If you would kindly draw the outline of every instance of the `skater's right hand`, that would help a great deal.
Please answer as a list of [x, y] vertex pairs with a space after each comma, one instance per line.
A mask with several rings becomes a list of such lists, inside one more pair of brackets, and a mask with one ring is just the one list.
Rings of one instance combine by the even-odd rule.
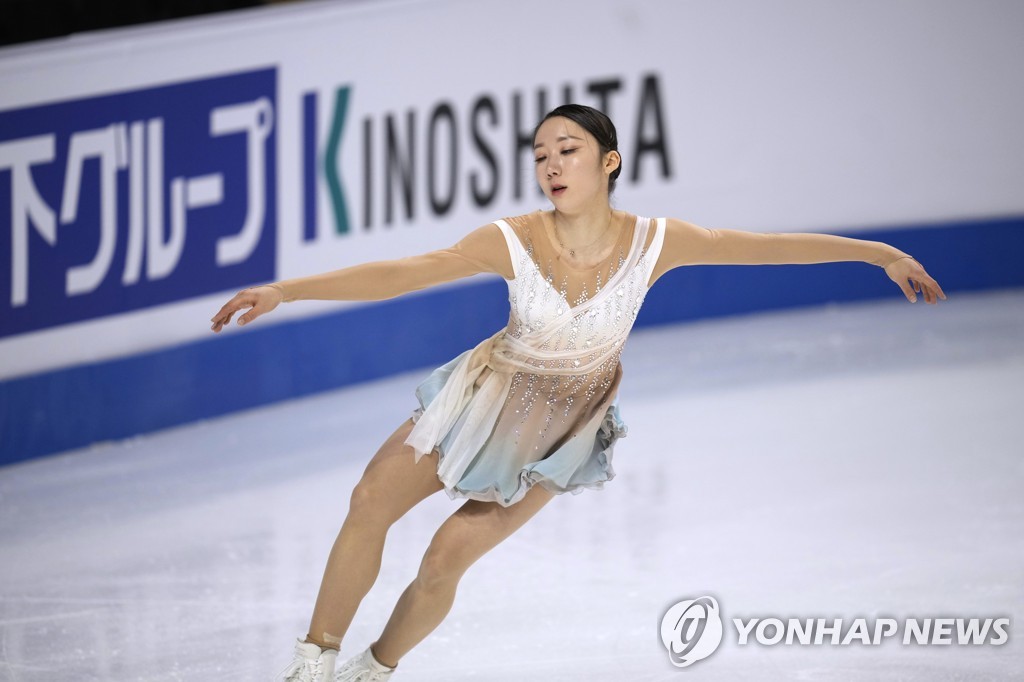
[[238, 318], [238, 325], [245, 325], [258, 317], [275, 309], [283, 300], [284, 296], [282, 291], [275, 286], [264, 285], [243, 290], [230, 299], [211, 320], [212, 324], [211, 328], [213, 332], [218, 333], [225, 325], [229, 324], [234, 313], [244, 308], [251, 308]]

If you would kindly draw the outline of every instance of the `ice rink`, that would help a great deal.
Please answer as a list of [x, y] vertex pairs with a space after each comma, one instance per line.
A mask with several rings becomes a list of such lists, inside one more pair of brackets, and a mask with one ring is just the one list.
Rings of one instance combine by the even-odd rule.
[[[561, 496], [467, 572], [448, 620], [401, 661], [394, 682], [454, 681], [885, 680], [1024, 680], [1020, 617], [1024, 611], [1024, 290], [952, 294], [937, 307], [906, 303], [894, 287], [892, 300], [746, 316], [635, 330], [626, 348], [620, 406], [629, 431], [615, 451], [616, 478], [603, 490]], [[378, 445], [415, 407], [413, 389], [430, 368], [386, 380], [0, 469], [0, 680], [70, 682], [97, 680], [268, 680], [290, 661], [295, 636], [304, 635], [328, 550], [345, 514], [350, 491]], [[738, 645], [732, 618], [811, 618], [1011, 618], [1009, 642], [1001, 645], [902, 645], [897, 637], [875, 645]], [[340, 661], [374, 641], [416, 568], [433, 532], [459, 504], [438, 492], [401, 520], [389, 534], [381, 573], [343, 642]], [[675, 602], [704, 595], [716, 597], [726, 622], [723, 643], [713, 655], [683, 670], [672, 666], [658, 634], [662, 616]]]

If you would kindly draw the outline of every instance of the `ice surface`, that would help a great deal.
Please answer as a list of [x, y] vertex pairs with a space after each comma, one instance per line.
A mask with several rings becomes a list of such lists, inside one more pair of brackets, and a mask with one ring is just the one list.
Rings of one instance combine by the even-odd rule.
[[[620, 406], [630, 431], [614, 453], [617, 476], [604, 490], [560, 496], [466, 573], [449, 619], [402, 660], [394, 682], [564, 680], [932, 680], [1021, 679], [1024, 651], [1018, 641], [1024, 595], [1024, 290], [955, 294], [938, 307], [887, 301], [750, 316], [635, 331], [625, 351]], [[348, 505], [348, 495], [373, 451], [416, 405], [411, 391], [427, 369], [375, 383], [0, 469], [0, 680], [268, 680], [289, 661], [295, 636], [304, 634], [328, 551]], [[789, 646], [737, 645], [730, 618], [1012, 617], [1009, 642], [1001, 646]], [[439, 492], [404, 517], [389, 533], [381, 572], [342, 645], [343, 659], [375, 640], [438, 525], [460, 505]], [[672, 667], [658, 636], [661, 616], [676, 601], [706, 594], [717, 597], [727, 621], [724, 643], [712, 656], [684, 670]]]

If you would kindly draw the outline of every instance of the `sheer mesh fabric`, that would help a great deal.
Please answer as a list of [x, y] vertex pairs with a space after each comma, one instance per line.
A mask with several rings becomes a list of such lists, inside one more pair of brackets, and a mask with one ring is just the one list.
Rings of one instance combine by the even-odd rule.
[[[651, 257], [643, 253], [633, 277], [625, 276], [615, 291], [605, 294], [605, 304], [583, 306], [602, 292], [626, 262], [639, 218], [625, 215], [616, 216], [618, 236], [607, 255], [589, 267], [581, 268], [567, 263], [547, 213], [539, 212], [504, 221], [518, 242], [511, 247], [521, 248], [515, 268], [517, 282], [510, 285], [510, 319], [507, 333], [515, 340], [540, 329], [564, 313], [571, 316], [553, 336], [540, 343], [540, 350], [565, 352], [566, 357], [553, 359], [559, 372], [544, 372], [551, 360], [529, 359], [533, 370], [516, 372], [506, 402], [506, 416], [516, 445], [525, 438], [535, 451], [556, 446], [607, 407], [617, 390], [622, 373], [619, 358], [625, 338], [646, 294], [644, 273], [649, 277]], [[648, 229], [642, 249], [648, 249], [656, 231]]]

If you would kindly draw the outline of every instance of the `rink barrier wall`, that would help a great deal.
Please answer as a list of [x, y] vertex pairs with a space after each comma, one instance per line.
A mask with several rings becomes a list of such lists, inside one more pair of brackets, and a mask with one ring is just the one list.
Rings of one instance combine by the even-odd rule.
[[[0, 384], [0, 462], [7, 464], [131, 436], [422, 368], [423, 375], [508, 323], [507, 288], [503, 280], [495, 279], [476, 284], [450, 287], [291, 322], [250, 329], [162, 350], [8, 380]], [[787, 308], [903, 296], [883, 273], [864, 263], [832, 263], [811, 265], [747, 266], [693, 266], [670, 270], [650, 291], [636, 323], [638, 327]], [[948, 292], [1024, 286], [1024, 216], [1020, 217], [851, 233], [845, 235], [890, 243], [918, 258]], [[409, 410], [415, 407], [413, 380], [409, 388]]]

